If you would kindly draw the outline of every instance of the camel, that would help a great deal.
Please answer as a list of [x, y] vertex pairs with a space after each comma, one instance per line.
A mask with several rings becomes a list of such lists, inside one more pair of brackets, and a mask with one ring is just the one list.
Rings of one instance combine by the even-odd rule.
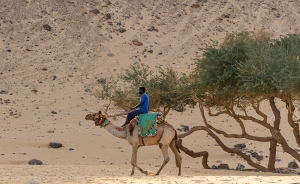
[[[99, 125], [104, 128], [110, 133], [116, 137], [127, 140], [132, 146], [132, 152], [131, 165], [133, 166], [131, 176], [133, 176], [136, 167], [141, 172], [146, 175], [151, 175], [148, 172], [140, 168], [137, 164], [137, 152], [139, 147], [144, 146], [159, 145], [159, 147], [162, 151], [163, 156], [164, 160], [162, 165], [156, 174], [159, 175], [161, 171], [168, 162], [169, 161], [168, 148], [169, 146], [175, 156], [176, 165], [179, 169], [178, 176], [181, 176], [181, 168], [182, 160], [179, 149], [177, 143], [177, 133], [175, 129], [169, 124], [167, 122], [158, 124], [157, 129], [157, 134], [153, 137], [148, 137], [142, 138], [139, 133], [137, 122], [135, 119], [131, 120], [129, 124], [125, 125], [125, 127], [118, 127], [114, 125], [109, 121], [107, 120], [107, 116], [100, 111], [97, 113], [89, 114], [84, 118], [87, 120], [93, 120], [95, 123], [95, 125]], [[132, 135], [130, 135], [130, 131], [132, 131]]]

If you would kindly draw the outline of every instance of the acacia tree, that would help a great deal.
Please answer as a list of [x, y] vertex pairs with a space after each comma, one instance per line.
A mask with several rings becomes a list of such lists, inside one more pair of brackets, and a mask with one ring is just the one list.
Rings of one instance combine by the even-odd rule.
[[167, 115], [171, 109], [177, 106], [185, 106], [188, 102], [181, 92], [181, 83], [180, 76], [172, 68], [168, 67], [164, 69], [161, 67], [157, 67], [157, 71], [153, 72], [147, 65], [143, 64], [132, 64], [129, 68], [125, 69], [123, 73], [118, 74], [117, 78], [113, 78], [100, 86], [102, 87], [93, 94], [103, 100], [107, 100], [109, 103], [108, 107], [107, 105], [106, 113], [110, 104], [112, 104], [116, 107], [121, 109], [126, 112], [118, 114], [112, 116], [116, 116], [125, 114], [129, 111], [131, 107], [137, 104], [139, 100], [138, 87], [142, 86], [146, 87], [146, 91], [149, 96], [150, 100], [150, 110], [154, 111], [157, 108], [162, 108], [163, 115], [167, 117]]
[[[300, 51], [300, 35], [288, 35], [276, 40], [272, 40], [266, 37], [257, 37], [251, 36], [247, 33], [240, 33], [238, 34], [229, 35], [223, 44], [219, 46], [214, 44], [205, 48], [203, 54], [203, 58], [195, 60], [196, 67], [195, 71], [185, 80], [186, 82], [182, 92], [190, 94], [199, 107], [205, 126], [197, 126], [192, 128], [190, 132], [179, 135], [180, 139], [198, 130], [204, 130], [217, 141], [224, 151], [231, 153], [235, 153], [245, 159], [248, 164], [262, 171], [274, 171], [277, 144], [281, 145], [284, 151], [300, 161], [300, 155], [293, 149], [289, 145], [280, 131], [281, 113], [274, 100], [279, 99], [285, 103], [288, 110], [288, 124], [292, 127], [295, 140], [300, 147], [299, 124], [293, 120], [293, 116], [295, 109], [295, 104], [299, 102], [300, 82], [300, 65], [299, 61]], [[269, 157], [268, 166], [266, 167], [256, 164], [247, 156], [239, 150], [226, 147], [216, 135], [216, 133], [228, 138], [243, 138], [254, 141], [265, 142], [270, 142]], [[222, 130], [216, 128], [208, 122], [205, 113], [205, 109], [209, 116], [218, 116], [226, 114], [234, 119], [241, 128], [241, 134], [229, 134]], [[270, 135], [265, 137], [260, 137], [249, 134], [246, 129], [244, 124], [246, 120], [252, 121], [258, 125], [269, 130]], [[275, 118], [274, 121], [269, 119], [265, 113], [260, 110], [261, 103], [266, 101], [269, 103]], [[252, 116], [247, 113], [250, 108], [254, 110], [258, 116]], [[192, 156], [195, 154], [186, 148], [182, 147], [185, 152]], [[240, 109], [242, 113], [237, 112], [236, 108]]]

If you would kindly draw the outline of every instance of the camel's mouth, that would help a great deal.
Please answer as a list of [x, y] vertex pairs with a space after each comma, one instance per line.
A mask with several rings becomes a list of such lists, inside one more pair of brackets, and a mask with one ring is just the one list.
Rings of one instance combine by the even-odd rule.
[[91, 114], [89, 114], [85, 116], [85, 119], [88, 120], [93, 120], [93, 115]]

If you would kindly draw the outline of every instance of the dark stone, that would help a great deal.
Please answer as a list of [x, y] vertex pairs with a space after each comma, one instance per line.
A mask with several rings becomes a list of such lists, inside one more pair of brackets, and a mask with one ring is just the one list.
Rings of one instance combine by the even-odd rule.
[[2, 98], [0, 98], [0, 101], [2, 101]]
[[253, 153], [252, 151], [251, 156], [256, 158], [257, 155], [258, 157], [258, 153], [254, 152]]
[[0, 93], [1, 94], [8, 94], [8, 91], [1, 90]]
[[234, 145], [234, 148], [241, 150], [242, 149], [246, 148], [246, 147], [245, 143], [240, 143], [242, 144], [238, 144]]
[[42, 71], [47, 71], [49, 69], [45, 68], [42, 68]]
[[138, 46], [142, 46], [144, 44], [142, 43], [136, 39], [135, 39], [131, 42], [135, 45]]
[[227, 164], [220, 164], [218, 167], [218, 169], [229, 169], [229, 165]]
[[151, 26], [151, 28], [146, 29], [149, 31], [153, 31], [158, 32], [158, 29], [153, 26]]
[[11, 49], [8, 49], [7, 52], [11, 52]]
[[175, 109], [177, 112], [183, 112], [184, 108], [183, 110], [183, 107], [179, 106], [176, 106]]
[[189, 126], [183, 125], [181, 125], [182, 128], [184, 132], [188, 132], [189, 130]]
[[108, 13], [105, 15], [107, 19], [111, 19], [112, 16]]
[[44, 14], [47, 14], [47, 11], [45, 10], [40, 11]]
[[114, 54], [110, 52], [106, 54], [109, 56], [112, 57], [114, 56]]
[[212, 169], [218, 169], [218, 167], [214, 165], [212, 165]]
[[263, 155], [257, 155], [255, 158], [259, 161], [263, 160], [264, 156], [263, 158]]
[[126, 31], [126, 29], [122, 28], [120, 28], [117, 30], [121, 33], [127, 32]]
[[71, 151], [75, 149], [71, 148], [68, 150]]
[[244, 165], [240, 164], [238, 164], [236, 168], [236, 170], [241, 171], [243, 171], [245, 167]]
[[193, 4], [189, 7], [194, 8], [200, 8], [200, 4]]
[[57, 114], [57, 112], [53, 111], [50, 112], [53, 114]]
[[46, 24], [44, 24], [43, 27], [45, 30], [50, 31], [52, 29], [50, 25]]
[[97, 15], [98, 14], [101, 12], [97, 9], [92, 9], [94, 10], [89, 11]]
[[52, 148], [61, 148], [62, 146], [62, 144], [58, 142], [50, 142], [49, 146]]
[[207, 0], [198, 0], [198, 3], [207, 3], [209, 1]]
[[160, 55], [162, 55], [162, 52], [157, 53]]
[[43, 165], [42, 161], [36, 159], [32, 159], [27, 163], [30, 165]]
[[295, 161], [293, 161], [288, 164], [288, 168], [292, 168], [295, 169], [299, 168], [299, 167]]
[[228, 14], [223, 14], [222, 17], [225, 18], [230, 18], [230, 15]]
[[105, 78], [101, 78], [97, 80], [98, 84], [105, 84], [106, 83], [106, 79]]
[[53, 80], [56, 80], [57, 77], [55, 76], [53, 76]]
[[274, 15], [278, 18], [280, 18], [281, 15], [278, 13]]
[[48, 133], [54, 133], [54, 130], [49, 130]]
[[26, 51], [31, 51], [31, 49], [26, 49]]

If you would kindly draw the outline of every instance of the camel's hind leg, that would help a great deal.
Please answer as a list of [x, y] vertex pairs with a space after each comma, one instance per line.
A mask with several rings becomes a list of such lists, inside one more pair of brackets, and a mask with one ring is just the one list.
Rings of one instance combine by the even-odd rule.
[[131, 175], [132, 177], [134, 173], [134, 169], [135, 167], [140, 170], [143, 174], [148, 175], [148, 172], [143, 170], [136, 164], [137, 162], [137, 153], [139, 146], [135, 145], [133, 145], [132, 148], [133, 148], [132, 152], [132, 156], [131, 163], [133, 167]]
[[163, 163], [161, 167], [157, 173], [155, 174], [158, 175], [159, 175], [161, 171], [164, 167], [169, 161], [168, 150], [168, 145], [163, 145], [161, 144], [159, 145], [162, 151], [164, 159]]
[[170, 144], [170, 146], [169, 144], [170, 148], [174, 154], [175, 155], [176, 165], [179, 169], [178, 177], [179, 176], [181, 176], [181, 172], [182, 158], [180, 155], [179, 151], [177, 150], [175, 142], [177, 140], [173, 139]]

